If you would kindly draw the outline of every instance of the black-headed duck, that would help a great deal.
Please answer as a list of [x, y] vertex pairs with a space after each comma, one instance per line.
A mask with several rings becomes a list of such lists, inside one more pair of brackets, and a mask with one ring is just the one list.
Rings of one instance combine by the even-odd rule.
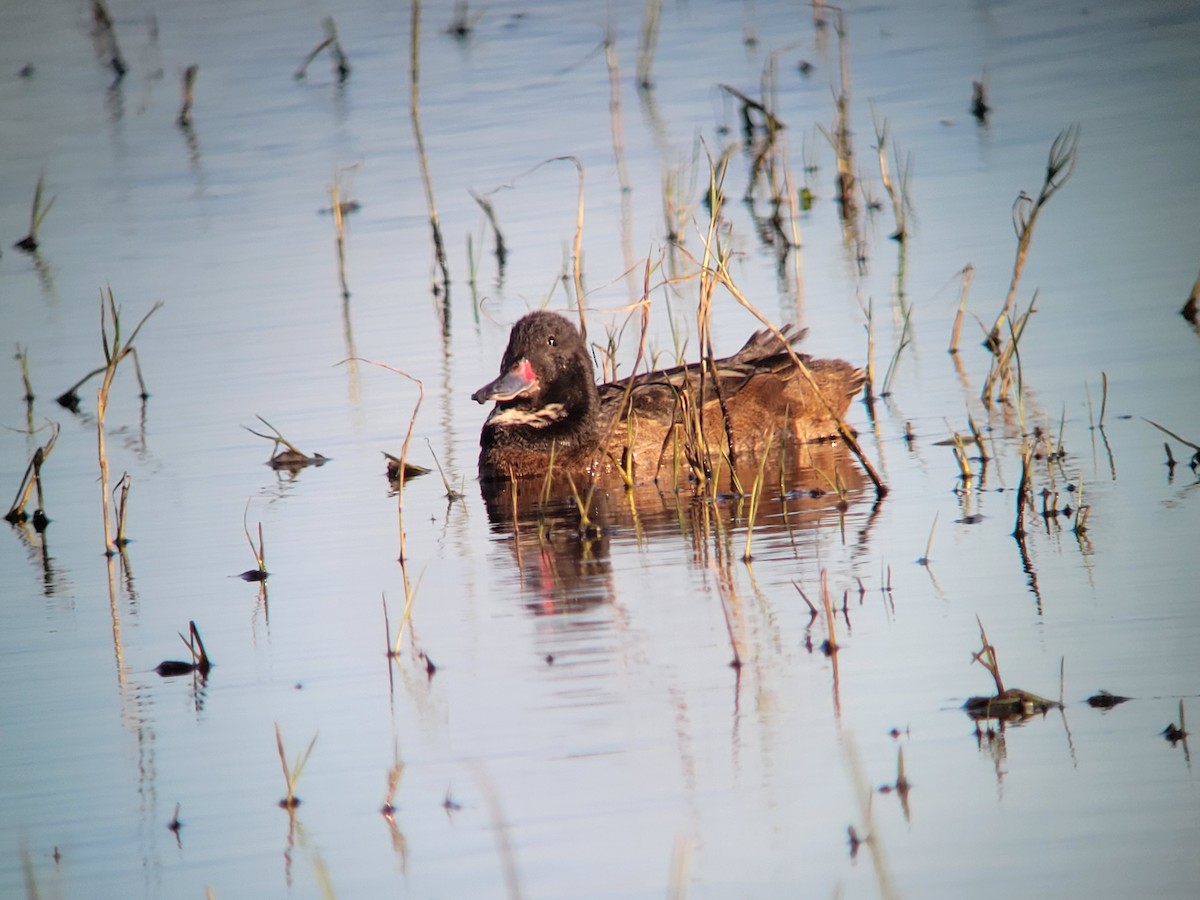
[[[805, 442], [837, 437], [838, 431], [828, 407], [840, 418], [865, 380], [862, 370], [843, 360], [816, 359], [798, 353], [826, 400], [818, 398], [779, 340], [770, 330], [757, 331], [733, 356], [716, 360], [711, 369], [698, 363], [647, 373], [596, 386], [591, 359], [578, 331], [570, 321], [556, 313], [541, 311], [525, 315], [513, 325], [498, 378], [471, 395], [478, 403], [496, 402], [481, 432], [480, 477], [488, 480], [545, 475], [553, 460], [554, 468], [578, 475], [631, 469], [636, 477], [655, 477], [664, 465], [670, 470], [674, 458], [701, 465], [724, 456], [754, 455], [784, 439]], [[790, 345], [801, 339], [805, 332], [785, 325], [781, 332]]]

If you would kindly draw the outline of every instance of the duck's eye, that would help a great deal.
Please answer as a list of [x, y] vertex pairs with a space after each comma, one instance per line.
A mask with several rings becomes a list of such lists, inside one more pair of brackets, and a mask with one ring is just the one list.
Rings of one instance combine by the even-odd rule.
[[556, 337], [550, 336], [547, 340], [548, 345], [552, 347], [556, 346]]

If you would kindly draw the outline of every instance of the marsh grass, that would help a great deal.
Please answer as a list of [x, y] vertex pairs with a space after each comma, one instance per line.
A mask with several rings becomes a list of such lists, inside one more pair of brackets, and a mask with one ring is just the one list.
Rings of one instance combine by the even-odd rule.
[[319, 734], [315, 734], [306, 749], [296, 757], [293, 763], [289, 765], [280, 728], [277, 722], [274, 726], [278, 753], [285, 779], [286, 791], [286, 797], [278, 802], [279, 807], [293, 811], [302, 802], [296, 793], [296, 787], [303, 770], [310, 758]]
[[13, 245], [17, 249], [30, 253], [37, 251], [39, 247], [38, 233], [41, 225], [54, 203], [56, 196], [51, 196], [49, 200], [45, 200], [45, 176], [44, 171], [38, 178], [31, 206], [29, 231], [27, 235]]
[[917, 560], [918, 564], [924, 567], [929, 567], [932, 561], [931, 552], [934, 535], [939, 514], [935, 512], [928, 537], [924, 555]]
[[346, 242], [345, 211], [353, 206], [345, 198], [345, 181], [347, 173], [357, 167], [351, 166], [338, 171], [333, 181], [327, 189], [331, 199], [331, 207], [335, 231], [335, 246], [342, 300], [348, 300], [351, 296], [347, 281], [346, 266]]
[[507, 248], [494, 206], [488, 199], [477, 194], [473, 191], [469, 191], [470, 195], [483, 212], [487, 222], [491, 227], [495, 237], [494, 246], [494, 253], [497, 263], [500, 277], [502, 277], [506, 266], [507, 258]]

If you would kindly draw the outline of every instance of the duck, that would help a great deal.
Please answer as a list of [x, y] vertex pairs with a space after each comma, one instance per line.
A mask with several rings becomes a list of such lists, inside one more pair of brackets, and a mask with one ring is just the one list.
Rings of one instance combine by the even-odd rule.
[[657, 479], [662, 470], [678, 473], [680, 459], [693, 471], [710, 472], [720, 458], [739, 463], [787, 440], [799, 443], [836, 439], [850, 402], [865, 382], [863, 370], [842, 359], [819, 359], [796, 353], [812, 377], [807, 380], [793, 361], [791, 349], [807, 332], [787, 324], [777, 334], [768, 328], [754, 332], [738, 352], [709, 364], [698, 362], [638, 374], [597, 385], [590, 355], [577, 327], [562, 314], [545, 310], [528, 313], [513, 324], [497, 378], [471, 394], [476, 403], [495, 403], [481, 428], [479, 474], [483, 483], [547, 475], [548, 470], [583, 476], [619, 472], [628, 477]]

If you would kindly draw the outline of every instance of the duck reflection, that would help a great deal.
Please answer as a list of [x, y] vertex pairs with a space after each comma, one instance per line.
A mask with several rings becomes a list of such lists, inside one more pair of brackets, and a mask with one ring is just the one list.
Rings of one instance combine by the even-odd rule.
[[[506, 536], [528, 610], [539, 615], [571, 613], [614, 600], [612, 549], [614, 545], [659, 546], [683, 538], [689, 564], [699, 567], [744, 556], [748, 529], [753, 529], [749, 546], [754, 556], [796, 558], [813, 552], [815, 529], [841, 528], [842, 538], [865, 547], [875, 495], [849, 451], [836, 442], [790, 446], [773, 455], [762, 468], [739, 469], [734, 477], [726, 470], [707, 488], [685, 481], [678, 486], [651, 481], [627, 487], [616, 474], [582, 482], [567, 475], [480, 483], [492, 532]], [[759, 497], [755, 510], [752, 494], [757, 481]], [[852, 539], [846, 532], [848, 523], [858, 532]]]

